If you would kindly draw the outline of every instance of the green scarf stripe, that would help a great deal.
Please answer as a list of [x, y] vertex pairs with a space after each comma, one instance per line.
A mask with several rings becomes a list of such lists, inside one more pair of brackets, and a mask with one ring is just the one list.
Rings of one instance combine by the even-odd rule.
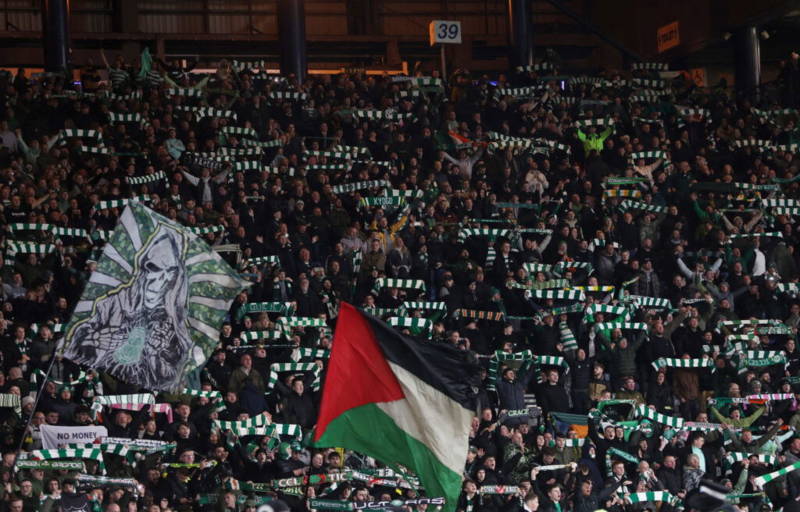
[[44, 244], [10, 240], [6, 240], [5, 244], [7, 251], [14, 253], [25, 254], [49, 254], [56, 251], [56, 246], [52, 244]]
[[433, 328], [433, 322], [425, 318], [403, 317], [392, 316], [387, 319], [387, 323], [391, 326], [400, 329], [408, 329], [419, 332], [425, 332], [430, 338]]
[[121, 113], [109, 112], [108, 116], [110, 124], [123, 123], [136, 123], [143, 124], [145, 121], [140, 113]]
[[330, 359], [330, 349], [318, 349], [305, 347], [298, 350], [301, 359], [310, 359], [314, 360], [319, 359]]
[[125, 179], [132, 185], [140, 185], [144, 183], [152, 183], [155, 181], [167, 180], [167, 174], [163, 171], [159, 171], [156, 173], [150, 174], [143, 176], [129, 176]]
[[197, 235], [201, 235], [213, 233], [224, 232], [227, 227], [220, 225], [216, 226], [200, 227], [188, 227], [186, 228], [188, 231]]
[[304, 102], [308, 100], [308, 94], [300, 92], [290, 92], [276, 91], [269, 94], [269, 98], [275, 100], [286, 100]]
[[327, 324], [325, 319], [314, 317], [305, 317], [285, 316], [278, 319], [278, 325], [282, 325], [286, 328], [297, 327], [305, 327], [326, 328]]
[[243, 261], [242, 267], [246, 267], [252, 265], [262, 266], [265, 265], [279, 265], [280, 263], [279, 256], [275, 255], [270, 255], [268, 256], [264, 256], [249, 258]]
[[150, 202], [150, 196], [138, 196], [133, 198], [128, 198], [118, 199], [112, 200], [100, 201], [94, 205], [94, 210], [99, 211], [107, 209], [116, 208], [123, 208], [130, 203], [138, 201], [143, 202]]
[[642, 192], [640, 190], [632, 189], [626, 189], [613, 188], [609, 189], [605, 189], [603, 192], [603, 199], [610, 198], [634, 198], [638, 199], [642, 196]]
[[401, 307], [406, 310], [423, 310], [446, 311], [447, 309], [446, 303], [442, 301], [441, 302], [427, 301], [406, 301], [402, 303]]
[[219, 148], [219, 154], [227, 156], [259, 156], [263, 154], [262, 148], [258, 146], [253, 147], [243, 148], [233, 148], [223, 147]]
[[553, 65], [548, 62], [542, 62], [531, 65], [519, 66], [516, 67], [516, 71], [519, 73], [528, 72], [534, 72], [549, 71], [554, 69]]
[[602, 127], [613, 126], [615, 123], [612, 118], [600, 118], [598, 119], [592, 119], [578, 120], [573, 123], [575, 127], [581, 129], [591, 127]]
[[310, 172], [322, 170], [327, 171], [347, 171], [351, 168], [352, 164], [348, 163], [338, 163], [336, 164], [315, 164], [306, 166], [306, 170]]
[[104, 461], [102, 451], [98, 449], [49, 449], [47, 450], [35, 450], [28, 453], [28, 459], [38, 460], [69, 459], [73, 458], [88, 459], [98, 462], [101, 473], [105, 474], [106, 470]]
[[352, 113], [355, 117], [360, 119], [375, 120], [400, 121], [414, 118], [414, 113], [400, 113], [395, 111], [383, 110], [354, 109]]
[[631, 65], [631, 71], [667, 71], [669, 68], [669, 64], [662, 62], [636, 62]]
[[458, 231], [458, 241], [462, 242], [467, 238], [473, 236], [479, 236], [488, 237], [495, 240], [498, 237], [509, 237], [511, 233], [511, 229], [493, 228], [464, 228]]
[[577, 290], [534, 290], [530, 292], [534, 298], [541, 299], [566, 300], [571, 300], [584, 301], [586, 298], [584, 292]]
[[693, 108], [676, 105], [675, 107], [679, 114], [684, 117], [688, 116], [699, 115], [703, 117], [708, 118], [712, 115], [709, 109], [699, 108]]
[[397, 207], [405, 205], [406, 201], [405, 197], [362, 197], [359, 203], [359, 207]]
[[794, 471], [800, 468], [800, 462], [796, 462], [788, 466], [778, 470], [755, 478], [754, 482], [756, 486], [761, 487], [770, 482], [778, 478]]
[[540, 272], [544, 273], [548, 273], [553, 271], [553, 264], [533, 263], [523, 263], [523, 269], [529, 274], [535, 274]]
[[221, 132], [226, 135], [240, 135], [249, 137], [254, 139], [258, 139], [258, 134], [254, 128], [250, 127], [226, 126], [222, 128]]
[[316, 150], [306, 150], [303, 154], [303, 158], [306, 159], [312, 156], [330, 158], [336, 159], [351, 160], [353, 155], [347, 152], [328, 151]]
[[683, 428], [684, 418], [667, 416], [657, 412], [644, 405], [640, 405], [635, 409], [638, 415], [659, 423], [678, 429]]
[[715, 367], [713, 359], [702, 358], [694, 359], [668, 358], [660, 358], [652, 363], [653, 366], [656, 371], [664, 367], [681, 368], [713, 368]]
[[771, 455], [765, 454], [750, 453], [740, 452], [729, 452], [726, 457], [726, 460], [731, 464], [747, 459], [754, 456], [758, 458], [759, 461], [773, 466], [778, 463], [777, 457]]
[[534, 290], [557, 289], [569, 288], [569, 281], [565, 279], [550, 279], [552, 280], [527, 282], [526, 283], [510, 282], [509, 284], [511, 288], [518, 289]]
[[256, 160], [249, 160], [245, 161], [238, 161], [233, 164], [233, 171], [240, 171], [255, 170], [260, 171], [262, 166], [260, 161]]
[[646, 202], [627, 200], [627, 199], [620, 202], [619, 208], [623, 213], [629, 210], [635, 210], [644, 211], [652, 213], [667, 213], [669, 207], [656, 205], [645, 203]]
[[213, 424], [214, 428], [222, 431], [264, 426], [270, 424], [270, 419], [263, 413], [245, 420], [231, 421], [213, 420]]
[[0, 395], [0, 408], [12, 408], [17, 415], [21, 415], [21, 400], [19, 395], [5, 393]]
[[261, 331], [248, 331], [241, 334], [240, 339], [244, 342], [252, 342], [260, 340], [280, 340], [287, 339], [286, 333], [282, 330], [263, 330]]
[[101, 133], [97, 130], [73, 129], [62, 129], [58, 136], [59, 140], [69, 138], [94, 138], [99, 142], [101, 139]]
[[214, 390], [210, 391], [200, 390], [187, 388], [183, 388], [179, 394], [212, 399], [210, 400], [218, 399], [222, 399], [222, 392]]
[[625, 499], [632, 504], [647, 502], [662, 502], [671, 503], [674, 498], [668, 491], [650, 491], [646, 492], [637, 492], [626, 495]]
[[369, 181], [364, 181], [337, 185], [332, 187], [332, 193], [337, 194], [353, 192], [359, 190], [373, 188], [387, 188], [391, 187], [391, 183], [386, 180], [371, 180]]
[[83, 146], [83, 145], [78, 148], [79, 151], [83, 153], [100, 154], [109, 155], [111, 154], [111, 150], [105, 147], [91, 146]]
[[641, 308], [662, 309], [672, 309], [671, 303], [668, 299], [655, 297], [632, 295], [628, 296], [636, 306]]
[[321, 386], [320, 369], [315, 363], [277, 363], [270, 366], [270, 372], [267, 385], [269, 391], [273, 390], [279, 378], [278, 374], [282, 372], [304, 372], [309, 371], [313, 372], [315, 378], [312, 384], [312, 389], [317, 392]]
[[384, 288], [413, 289], [419, 290], [423, 292], [426, 291], [426, 286], [424, 280], [418, 279], [406, 279], [384, 278], [379, 278], [374, 281], [373, 290], [375, 291], [379, 291]]
[[560, 338], [564, 351], [567, 352], [577, 350], [578, 346], [576, 339], [574, 335], [570, 329], [566, 321], [559, 321], [559, 330]]
[[370, 308], [364, 308], [364, 311], [374, 316], [382, 318], [395, 314], [398, 310], [394, 308], [386, 308], [372, 307]]
[[253, 146], [263, 148], [270, 148], [281, 147], [285, 144], [279, 139], [268, 141], [260, 141], [248, 139], [242, 139], [242, 144], [246, 146]]
[[199, 98], [204, 96], [204, 92], [202, 89], [190, 88], [169, 88], [164, 92], [168, 97], [173, 96], [177, 96], [193, 98]]
[[504, 317], [504, 313], [499, 311], [486, 311], [461, 308], [454, 311], [454, 315], [458, 318], [472, 318], [482, 320], [502, 321]]
[[629, 155], [629, 161], [634, 162], [640, 159], [650, 160], [654, 160], [659, 159], [668, 160], [668, 156], [666, 151], [646, 151], [634, 152]]

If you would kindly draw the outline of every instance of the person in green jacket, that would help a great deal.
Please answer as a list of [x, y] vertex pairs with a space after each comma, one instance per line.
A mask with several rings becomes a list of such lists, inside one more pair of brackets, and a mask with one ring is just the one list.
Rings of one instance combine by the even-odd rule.
[[593, 150], [600, 154], [604, 147], [604, 142], [613, 132], [613, 126], [610, 126], [598, 134], [593, 126], [589, 128], [589, 133], [584, 133], [579, 127], [577, 130], [578, 139], [583, 143], [585, 155], [588, 155]]
[[735, 427], [744, 428], [748, 428], [759, 418], [763, 415], [766, 410], [766, 406], [762, 406], [749, 416], [742, 418], [740, 409], [736, 408], [732, 408], [730, 412], [730, 418], [725, 416], [718, 411], [713, 405], [711, 408], [711, 412], [715, 419], [721, 423], [725, 424], [729, 424]]

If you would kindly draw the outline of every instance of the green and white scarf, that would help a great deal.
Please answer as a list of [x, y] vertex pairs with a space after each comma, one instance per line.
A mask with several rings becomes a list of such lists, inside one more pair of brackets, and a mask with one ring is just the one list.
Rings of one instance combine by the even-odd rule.
[[800, 462], [796, 462], [786, 467], [782, 468], [778, 470], [755, 478], [754, 483], [757, 487], [762, 487], [766, 484], [778, 478], [794, 471], [800, 468]]
[[664, 367], [681, 368], [714, 368], [715, 366], [713, 360], [708, 358], [684, 359], [680, 358], [664, 358], [662, 357], [651, 363], [656, 371]]

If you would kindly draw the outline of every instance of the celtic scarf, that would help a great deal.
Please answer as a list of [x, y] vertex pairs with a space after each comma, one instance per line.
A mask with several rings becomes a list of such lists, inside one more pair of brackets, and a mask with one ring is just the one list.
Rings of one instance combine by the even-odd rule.
[[312, 388], [314, 391], [318, 391], [321, 385], [320, 378], [320, 369], [315, 363], [275, 363], [270, 366], [270, 372], [267, 385], [268, 389], [270, 390], [274, 389], [279, 377], [278, 373], [285, 372], [302, 372], [311, 371], [314, 375], [314, 380], [312, 384]]
[[693, 359], [671, 358], [664, 358], [662, 357], [652, 363], [653, 366], [656, 371], [664, 367], [683, 368], [714, 368], [714, 362], [712, 359], [704, 358]]
[[337, 194], [353, 192], [359, 190], [373, 188], [391, 188], [391, 183], [386, 180], [371, 180], [369, 181], [365, 181], [336, 185], [332, 187], [332, 193]]
[[794, 471], [800, 468], [800, 462], [797, 462], [785, 467], [778, 470], [755, 478], [754, 482], [756, 486], [761, 487], [770, 482], [778, 478]]
[[559, 328], [560, 338], [564, 351], [567, 352], [577, 350], [578, 346], [576, 339], [574, 335], [570, 329], [566, 321], [559, 321]]
[[683, 428], [684, 418], [667, 416], [657, 412], [644, 405], [639, 405], [636, 410], [637, 414], [656, 422], [678, 429]]

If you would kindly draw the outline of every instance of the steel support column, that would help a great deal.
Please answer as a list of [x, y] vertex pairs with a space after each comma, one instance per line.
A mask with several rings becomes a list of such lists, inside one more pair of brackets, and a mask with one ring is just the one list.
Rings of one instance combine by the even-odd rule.
[[307, 73], [307, 59], [304, 4], [304, 0], [278, 0], [278, 23], [280, 47], [280, 65], [281, 73], [286, 76], [294, 74], [299, 82], [304, 81]]
[[760, 49], [760, 42], [757, 27], [752, 25], [738, 29], [734, 34], [735, 87], [737, 95], [757, 100], [761, 74]]
[[509, 63], [512, 70], [519, 66], [525, 66], [533, 64], [533, 25], [531, 17], [530, 0], [507, 0], [509, 36]]
[[43, 35], [42, 40], [44, 54], [45, 70], [49, 72], [61, 73], [69, 69], [70, 57], [69, 18], [69, 0], [42, 0], [41, 4], [42, 28]]

